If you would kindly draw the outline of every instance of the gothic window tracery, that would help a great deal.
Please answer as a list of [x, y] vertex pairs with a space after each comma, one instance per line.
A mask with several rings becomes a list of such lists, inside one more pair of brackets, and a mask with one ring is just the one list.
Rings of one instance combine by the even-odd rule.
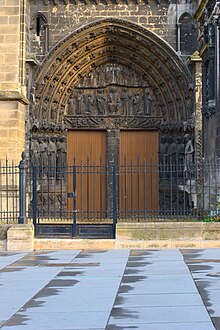
[[48, 50], [48, 26], [46, 17], [41, 13], [38, 13], [32, 17], [30, 31], [31, 29], [31, 52], [35, 52], [37, 56], [43, 56]]

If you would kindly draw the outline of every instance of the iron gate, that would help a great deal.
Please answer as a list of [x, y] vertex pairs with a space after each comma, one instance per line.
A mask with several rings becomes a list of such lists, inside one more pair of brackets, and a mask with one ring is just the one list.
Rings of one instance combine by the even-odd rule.
[[[59, 236], [66, 237], [93, 238], [115, 238], [115, 231], [117, 215], [116, 196], [116, 170], [115, 166], [110, 168], [106, 166], [93, 164], [94, 165], [82, 165], [62, 166], [54, 168], [49, 166], [38, 168], [34, 166], [31, 173], [33, 190], [32, 202], [31, 209], [36, 236], [41, 237]], [[114, 198], [108, 198], [109, 189], [113, 190], [111, 194]]]
[[105, 238], [115, 238], [116, 222], [167, 221], [172, 220], [183, 221], [201, 218], [212, 213], [218, 212], [218, 198], [219, 189], [217, 177], [219, 167], [215, 165], [211, 167], [210, 164], [202, 166], [199, 171], [193, 163], [187, 169], [185, 164], [167, 162], [156, 164], [150, 164], [145, 162], [127, 163], [126, 159], [121, 166], [108, 166], [100, 164], [91, 163], [69, 166], [64, 166], [53, 168], [49, 166], [38, 168], [34, 166], [31, 173], [33, 193], [30, 211], [35, 227], [36, 237], [53, 237], [57, 236], [68, 237]]

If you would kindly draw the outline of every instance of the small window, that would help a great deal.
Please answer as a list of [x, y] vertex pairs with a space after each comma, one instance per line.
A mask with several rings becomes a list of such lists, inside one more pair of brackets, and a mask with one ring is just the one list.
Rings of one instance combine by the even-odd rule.
[[185, 13], [180, 17], [179, 21], [180, 27], [180, 50], [182, 55], [190, 55], [196, 51], [197, 47], [197, 36], [194, 22], [190, 14], [186, 13]]

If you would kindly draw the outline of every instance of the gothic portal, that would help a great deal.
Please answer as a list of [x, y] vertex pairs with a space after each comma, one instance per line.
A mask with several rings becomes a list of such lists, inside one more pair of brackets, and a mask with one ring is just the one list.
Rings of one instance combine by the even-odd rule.
[[67, 150], [66, 141], [70, 130], [104, 130], [106, 134], [106, 156], [107, 162], [118, 162], [120, 134], [122, 130], [158, 131], [160, 150], [154, 150], [155, 154], [162, 153], [167, 154], [169, 146], [175, 154], [178, 143], [184, 148], [186, 134], [192, 138], [194, 126], [194, 104], [191, 74], [172, 48], [157, 35], [138, 25], [124, 20], [114, 19], [105, 19], [91, 23], [73, 32], [56, 45], [44, 60], [36, 74], [31, 92], [32, 96], [32, 103], [30, 111], [30, 124], [32, 161], [41, 158], [41, 151], [48, 145], [57, 153], [64, 154]]

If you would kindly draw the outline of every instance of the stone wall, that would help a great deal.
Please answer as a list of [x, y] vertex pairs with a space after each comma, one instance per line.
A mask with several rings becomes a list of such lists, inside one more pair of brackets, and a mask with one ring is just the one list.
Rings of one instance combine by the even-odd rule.
[[[90, 1], [75, 1], [74, 3], [65, 1], [66, 5], [62, 2], [54, 1], [39, 1], [31, 2], [32, 32], [32, 51], [38, 53], [40, 59], [43, 57], [43, 48], [46, 50], [47, 46], [42, 45], [42, 40], [47, 37], [49, 50], [59, 41], [69, 33], [82, 26], [95, 20], [110, 17], [128, 20], [141, 25], [146, 28], [154, 32], [165, 40], [175, 49], [177, 49], [177, 33], [176, 29], [179, 17], [185, 12], [193, 15], [196, 5], [194, 1], [187, 1], [183, 4], [176, 4], [175, 1], [158, 0], [148, 1], [140, 1], [134, 2], [129, 0], [115, 1], [98, 1], [94, 2]], [[42, 25], [42, 31], [36, 31], [37, 27], [37, 23], [35, 18], [38, 13], [42, 15], [39, 21]], [[46, 33], [45, 28], [49, 30]]]
[[24, 85], [25, 75], [25, 65], [24, 61], [25, 57], [25, 35], [23, 30], [24, 26], [23, 21], [23, 12], [25, 5], [19, 0], [2, 0], [0, 3], [0, 51], [1, 55], [0, 72], [0, 159], [4, 159], [6, 158], [18, 161], [22, 150], [24, 150], [25, 122], [25, 106], [28, 102], [24, 95], [25, 95]]

